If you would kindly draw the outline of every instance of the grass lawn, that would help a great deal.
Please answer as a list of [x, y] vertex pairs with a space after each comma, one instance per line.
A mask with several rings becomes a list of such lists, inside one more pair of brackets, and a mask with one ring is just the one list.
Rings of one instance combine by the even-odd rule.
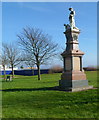
[[[50, 88], [56, 86], [58, 86], [58, 82], [60, 79], [61, 74], [45, 74], [41, 76], [43, 80], [39, 81], [37, 80], [37, 76], [16, 76], [13, 80], [12, 82], [2, 82], [3, 90], [8, 90], [2, 92], [2, 106], [3, 104], [2, 113], [2, 117], [5, 118], [97, 118], [97, 89], [88, 90], [84, 91], [76, 92], [68, 92], [55, 90], [51, 90]], [[90, 72], [86, 72], [87, 75], [87, 79], [89, 80], [89, 85], [94, 85], [92, 86], [97, 87], [97, 72], [92, 72], [94, 71]]]

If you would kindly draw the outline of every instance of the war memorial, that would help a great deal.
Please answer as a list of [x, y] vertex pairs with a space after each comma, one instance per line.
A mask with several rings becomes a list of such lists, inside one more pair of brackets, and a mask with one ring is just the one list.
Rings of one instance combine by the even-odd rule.
[[63, 72], [61, 76], [61, 80], [59, 80], [59, 88], [60, 90], [73, 91], [77, 91], [89, 89], [93, 88], [93, 86], [89, 86], [88, 84], [88, 80], [86, 78], [86, 74], [84, 72], [82, 65], [82, 56], [84, 55], [84, 51], [83, 53], [79, 48], [79, 44], [78, 37], [80, 33], [80, 29], [76, 27], [75, 22], [75, 17], [74, 19], [75, 14], [75, 10], [74, 12], [73, 8], [69, 8], [70, 13], [69, 16], [69, 24], [64, 24], [65, 28], [65, 32], [64, 32], [66, 39], [66, 47], [65, 51], [61, 54], [63, 58], [64, 71]]

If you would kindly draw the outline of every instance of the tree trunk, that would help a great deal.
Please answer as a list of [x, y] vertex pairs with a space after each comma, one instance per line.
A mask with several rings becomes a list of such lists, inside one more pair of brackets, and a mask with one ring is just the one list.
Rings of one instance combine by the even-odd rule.
[[38, 71], [38, 80], [41, 80], [40, 71], [40, 65], [37, 65]]
[[3, 66], [4, 74], [4, 80], [6, 80], [6, 75], [5, 66]]
[[33, 76], [34, 74], [34, 70], [31, 66], [32, 74]]
[[12, 78], [14, 78], [14, 74], [13, 65], [12, 66]]

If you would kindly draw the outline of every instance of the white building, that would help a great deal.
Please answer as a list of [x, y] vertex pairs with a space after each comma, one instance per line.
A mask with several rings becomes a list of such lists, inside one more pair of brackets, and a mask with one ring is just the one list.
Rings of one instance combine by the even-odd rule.
[[[5, 70], [10, 71], [12, 70], [11, 67], [5, 66]], [[0, 70], [2, 71], [3, 70], [3, 66], [1, 64], [0, 66]], [[12, 69], [17, 70], [18, 70], [18, 67], [15, 67]]]

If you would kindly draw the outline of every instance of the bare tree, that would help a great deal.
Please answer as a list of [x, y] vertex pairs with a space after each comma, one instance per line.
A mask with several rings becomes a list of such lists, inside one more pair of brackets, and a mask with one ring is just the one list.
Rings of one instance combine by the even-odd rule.
[[60, 59], [63, 63], [63, 58], [60, 53], [58, 57], [59, 57], [59, 61]]
[[65, 48], [61, 47], [60, 51], [58, 55], [58, 59], [62, 62], [63, 62], [63, 58], [64, 59], [61, 54], [63, 53], [64, 50], [65, 52]]
[[9, 63], [12, 69], [12, 79], [14, 76], [14, 67], [18, 65], [20, 62], [20, 53], [17, 47], [18, 46], [16, 46], [13, 44], [3, 44], [3, 46], [5, 50], [7, 57]]
[[0, 60], [3, 68], [4, 74], [4, 81], [6, 78], [6, 70], [5, 69], [7, 64], [8, 66], [8, 61], [6, 53], [4, 48], [2, 48], [2, 54], [0, 56]]
[[23, 61], [29, 68], [30, 66], [30, 68], [32, 71], [32, 75], [34, 75], [34, 68], [35, 62], [32, 56], [30, 55], [32, 54], [30, 54], [26, 52], [26, 53], [23, 54], [23, 57], [20, 58], [22, 58], [21, 61]]
[[34, 67], [35, 63], [34, 65], [32, 60], [30, 61], [26, 61], [25, 64], [30, 67], [31, 71], [32, 71], [32, 75], [34, 75]]
[[47, 35], [49, 34], [45, 34], [39, 29], [33, 28], [29, 28], [29, 27], [27, 28], [23, 28], [23, 32], [19, 35], [18, 34], [19, 42], [21, 46], [25, 52], [30, 54], [32, 58], [32, 59], [35, 63], [37, 67], [38, 71], [38, 80], [40, 80], [41, 79], [40, 74], [40, 65], [46, 63], [46, 61], [54, 55], [56, 54], [56, 52], [57, 44], [55, 44], [51, 42], [51, 38]]

